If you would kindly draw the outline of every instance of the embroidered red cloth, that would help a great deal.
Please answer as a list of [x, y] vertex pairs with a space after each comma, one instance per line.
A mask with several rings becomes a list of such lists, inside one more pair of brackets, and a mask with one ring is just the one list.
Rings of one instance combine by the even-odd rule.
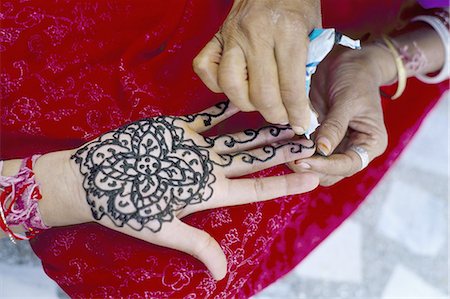
[[[225, 98], [207, 90], [191, 68], [193, 58], [218, 29], [229, 11], [232, 1], [187, 0], [143, 1], [5, 1], [1, 3], [0, 51], [1, 55], [1, 160], [75, 147], [96, 136], [129, 121], [161, 114], [184, 114], [198, 111]], [[68, 227], [54, 228], [44, 232], [30, 243], [42, 262], [46, 273], [72, 297], [149, 297], [208, 298], [249, 297], [292, 269], [330, 233], [352, 213], [382, 177], [414, 134], [422, 120], [444, 91], [445, 85], [427, 86], [415, 80], [409, 80], [407, 89], [401, 100], [385, 102], [385, 117], [389, 134], [389, 148], [364, 171], [329, 188], [320, 188], [308, 194], [284, 197], [268, 202], [205, 211], [186, 217], [185, 221], [210, 233], [221, 245], [228, 259], [228, 275], [221, 282], [215, 282], [201, 263], [186, 254], [140, 241], [92, 223]], [[340, 0], [322, 0], [324, 25], [346, 31], [357, 28], [359, 32], [384, 30], [382, 24], [389, 24], [398, 15], [401, 1], [381, 0]], [[262, 119], [256, 113], [239, 115], [218, 128], [217, 132], [234, 131], [258, 124]], [[287, 167], [281, 166], [265, 171], [261, 175], [274, 175], [288, 172]]]

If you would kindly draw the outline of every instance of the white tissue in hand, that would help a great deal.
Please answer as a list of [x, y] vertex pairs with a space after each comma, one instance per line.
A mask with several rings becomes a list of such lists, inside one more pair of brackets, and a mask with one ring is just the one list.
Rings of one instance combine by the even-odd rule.
[[310, 125], [308, 129], [306, 130], [305, 135], [308, 139], [311, 139], [310, 136], [317, 128], [320, 124], [319, 125], [317, 114], [310, 110]]
[[[335, 29], [314, 29], [309, 36], [310, 40], [308, 51], [308, 55], [306, 67], [306, 89], [308, 96], [310, 91], [311, 77], [315, 72], [319, 63], [321, 62], [332, 49], [335, 43], [354, 49], [360, 49], [360, 44], [359, 40], [353, 40], [346, 36], [341, 35], [339, 40], [336, 40], [336, 34]], [[319, 125], [318, 120], [318, 116], [314, 112], [310, 110], [310, 125], [304, 134], [309, 140], [311, 134], [316, 130]]]

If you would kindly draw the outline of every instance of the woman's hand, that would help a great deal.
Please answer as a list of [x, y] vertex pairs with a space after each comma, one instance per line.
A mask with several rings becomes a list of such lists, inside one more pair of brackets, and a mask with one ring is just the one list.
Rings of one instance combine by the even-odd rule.
[[224, 92], [231, 101], [242, 111], [259, 111], [269, 123], [285, 125], [289, 123], [297, 134], [303, 134], [309, 126], [310, 118], [309, 100], [305, 90], [305, 68], [309, 41], [308, 36], [313, 29], [321, 26], [320, 0], [235, 0], [232, 9], [220, 30], [195, 58], [193, 64], [195, 71], [206, 85], [214, 92]]
[[[49, 211], [51, 204], [45, 200], [40, 208], [45, 222], [52, 226], [73, 224], [72, 215], [76, 215], [76, 222], [88, 222], [93, 220], [107, 227], [151, 243], [176, 249], [190, 254], [201, 260], [217, 279], [224, 278], [227, 269], [225, 256], [217, 242], [207, 233], [183, 223], [180, 218], [195, 212], [208, 209], [266, 200], [286, 195], [302, 193], [315, 188], [318, 184], [318, 177], [314, 174], [295, 174], [255, 179], [232, 179], [276, 165], [313, 155], [314, 151], [313, 142], [306, 140], [282, 142], [293, 137], [295, 133], [287, 127], [269, 127], [213, 137], [205, 137], [199, 134], [236, 113], [239, 109], [225, 102], [197, 114], [181, 117], [158, 117], [140, 120], [107, 133], [72, 152], [71, 166], [75, 179], [68, 179], [68, 185], [78, 186], [65, 196], [75, 199], [59, 209], [70, 210], [66, 216], [55, 220]], [[51, 191], [45, 189], [44, 198]]]
[[312, 83], [311, 100], [320, 117], [321, 125], [314, 137], [319, 155], [289, 163], [290, 168], [298, 173], [307, 172], [315, 172], [320, 174], [321, 185], [331, 185], [344, 178], [352, 175], [361, 170], [362, 162], [360, 158], [350, 147], [359, 146], [366, 150], [370, 161], [383, 153], [387, 145], [387, 134], [383, 119], [379, 87], [394, 79], [396, 73], [395, 64], [391, 55], [387, 50], [375, 45], [369, 45], [360, 50], [345, 50], [330, 55], [319, 66]]

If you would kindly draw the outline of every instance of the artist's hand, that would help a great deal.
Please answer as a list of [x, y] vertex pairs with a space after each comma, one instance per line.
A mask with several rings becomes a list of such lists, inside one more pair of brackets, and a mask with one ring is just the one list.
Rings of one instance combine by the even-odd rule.
[[321, 185], [331, 185], [344, 178], [352, 175], [361, 170], [362, 163], [360, 158], [350, 146], [358, 146], [366, 150], [370, 161], [383, 153], [387, 145], [387, 134], [384, 122], [379, 91], [379, 87], [395, 77], [395, 65], [389, 52], [375, 45], [369, 45], [360, 50], [345, 50], [332, 53], [320, 64], [312, 82], [311, 99], [313, 105], [320, 115], [320, 126], [314, 137], [319, 155], [289, 163], [290, 168], [298, 173], [315, 172], [321, 175]]
[[268, 122], [276, 124], [290, 124], [297, 134], [303, 134], [309, 126], [310, 118], [309, 100], [305, 90], [305, 68], [309, 41], [308, 36], [312, 29], [321, 27], [320, 0], [235, 0], [231, 10], [221, 29], [203, 49], [194, 60], [193, 65], [195, 71], [206, 85], [214, 92], [224, 92], [233, 103], [243, 111], [259, 111]]
[[[73, 225], [73, 217], [77, 216], [77, 222], [95, 221], [112, 229], [152, 243], [186, 252], [201, 260], [216, 279], [224, 278], [227, 269], [225, 256], [217, 242], [207, 233], [184, 223], [180, 219], [189, 214], [202, 210], [266, 200], [286, 195], [303, 193], [315, 188], [319, 183], [317, 174], [293, 174], [255, 179], [232, 179], [276, 165], [313, 155], [314, 149], [312, 141], [302, 140], [282, 142], [293, 137], [295, 133], [287, 127], [269, 127], [213, 137], [204, 137], [199, 134], [236, 113], [238, 109], [227, 101], [195, 115], [179, 117], [158, 117], [140, 120], [107, 133], [72, 152], [70, 164], [76, 179], [67, 178], [68, 185], [79, 187], [69, 189], [70, 193], [58, 197], [74, 198], [69, 206], [44, 200], [42, 208], [44, 221], [50, 226]], [[56, 207], [67, 210], [66, 217], [55, 220], [48, 210]], [[50, 189], [44, 188], [44, 195], [50, 197]], [[42, 164], [47, 160], [43, 155]]]

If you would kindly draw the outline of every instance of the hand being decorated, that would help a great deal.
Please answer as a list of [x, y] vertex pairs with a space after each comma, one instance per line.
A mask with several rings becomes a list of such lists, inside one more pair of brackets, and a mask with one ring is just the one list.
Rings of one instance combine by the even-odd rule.
[[319, 183], [315, 174], [290, 174], [281, 176], [253, 179], [231, 179], [294, 160], [309, 157], [314, 153], [313, 142], [306, 140], [282, 141], [294, 137], [294, 132], [287, 127], [268, 126], [260, 129], [212, 137], [205, 137], [199, 134], [236, 113], [238, 109], [226, 101], [195, 115], [179, 117], [162, 116], [137, 121], [105, 134], [73, 152], [71, 162], [76, 171], [80, 208], [85, 222], [94, 220], [107, 227], [151, 243], [184, 251], [200, 259], [208, 268], [216, 279], [224, 278], [227, 269], [225, 256], [217, 242], [207, 233], [183, 223], [180, 218], [197, 211], [226, 206], [230, 206], [271, 199], [286, 195], [302, 193], [315, 188]]

